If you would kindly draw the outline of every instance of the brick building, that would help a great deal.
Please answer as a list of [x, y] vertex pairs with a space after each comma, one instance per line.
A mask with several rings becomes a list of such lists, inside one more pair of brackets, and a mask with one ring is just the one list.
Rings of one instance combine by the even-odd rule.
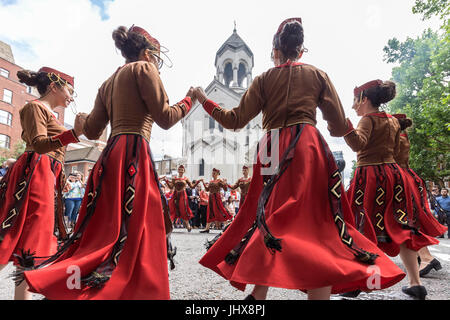
[[[21, 142], [21, 136], [22, 128], [20, 122], [19, 110], [29, 101], [36, 99], [39, 95], [35, 89], [27, 86], [19, 82], [17, 75], [18, 71], [26, 68], [15, 64], [14, 58], [10, 45], [0, 41], [0, 157], [11, 157], [17, 144]], [[58, 106], [54, 112], [56, 117], [64, 124], [64, 108]]]

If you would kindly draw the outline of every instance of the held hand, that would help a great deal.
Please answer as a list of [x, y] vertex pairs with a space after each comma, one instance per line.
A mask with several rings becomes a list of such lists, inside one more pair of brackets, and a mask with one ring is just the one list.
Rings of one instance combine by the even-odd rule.
[[198, 101], [202, 104], [207, 100], [207, 97], [202, 87], [196, 87], [195, 90], [195, 94]]
[[186, 95], [187, 96], [191, 98], [192, 102], [192, 104], [196, 104], [195, 103], [197, 99], [195, 95], [195, 88], [191, 86]]
[[78, 113], [75, 120], [74, 125], [74, 130], [76, 135], [79, 136], [83, 133], [83, 127], [85, 122], [88, 115], [85, 113]]

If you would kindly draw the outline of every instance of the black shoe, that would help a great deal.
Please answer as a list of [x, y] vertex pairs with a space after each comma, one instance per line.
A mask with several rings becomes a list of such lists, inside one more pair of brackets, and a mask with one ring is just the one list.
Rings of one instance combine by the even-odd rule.
[[407, 287], [402, 287], [402, 292], [403, 292], [408, 295], [418, 299], [421, 300], [425, 300], [425, 298], [427, 294], [426, 288], [424, 286], [418, 285], [417, 286]]
[[201, 230], [200, 233], [209, 233], [209, 229], [204, 229], [206, 230]]
[[440, 263], [437, 259], [434, 258], [428, 265], [419, 272], [421, 278], [422, 277], [426, 275], [433, 269], [434, 269], [437, 271], [441, 269], [442, 269], [442, 267]]
[[356, 298], [362, 291], [358, 289], [353, 291], [347, 292], [340, 294], [340, 296], [351, 298]]
[[244, 300], [256, 300], [253, 295], [252, 296], [251, 294], [247, 296]]

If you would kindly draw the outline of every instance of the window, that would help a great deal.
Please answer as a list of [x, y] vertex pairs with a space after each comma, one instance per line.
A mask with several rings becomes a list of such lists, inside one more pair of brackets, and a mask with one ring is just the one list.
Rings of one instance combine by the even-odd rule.
[[3, 148], [10, 149], [10, 137], [6, 135], [0, 134], [0, 148]]
[[214, 118], [210, 117], [209, 120], [209, 129], [212, 130], [215, 128], [215, 122]]
[[3, 101], [8, 103], [11, 104], [12, 104], [12, 102], [13, 92], [7, 89], [4, 89], [3, 92]]
[[9, 71], [5, 69], [1, 68], [0, 69], [0, 75], [4, 77], [9, 78]]
[[2, 110], [0, 110], [0, 124], [4, 124], [10, 126], [12, 125], [12, 114], [6, 111]]
[[26, 91], [28, 94], [32, 94], [32, 87], [28, 86], [26, 86]]

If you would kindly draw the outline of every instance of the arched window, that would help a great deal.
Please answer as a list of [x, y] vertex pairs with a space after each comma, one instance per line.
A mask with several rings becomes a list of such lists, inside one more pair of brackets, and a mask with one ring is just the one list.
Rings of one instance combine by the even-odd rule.
[[204, 176], [205, 174], [205, 163], [204, 159], [202, 159], [200, 160], [199, 169], [199, 176]]
[[[247, 74], [245, 65], [242, 63], [239, 64], [238, 73], [238, 83], [239, 87], [243, 87], [243, 81], [247, 79], [246, 77], [246, 73]], [[247, 87], [247, 83], [245, 83], [246, 85]]]
[[224, 70], [224, 84], [229, 87], [231, 82], [233, 79], [233, 72], [232, 65], [229, 61], [228, 63], [226, 63]]
[[6, 135], [0, 134], [0, 148], [10, 149], [10, 137]]

